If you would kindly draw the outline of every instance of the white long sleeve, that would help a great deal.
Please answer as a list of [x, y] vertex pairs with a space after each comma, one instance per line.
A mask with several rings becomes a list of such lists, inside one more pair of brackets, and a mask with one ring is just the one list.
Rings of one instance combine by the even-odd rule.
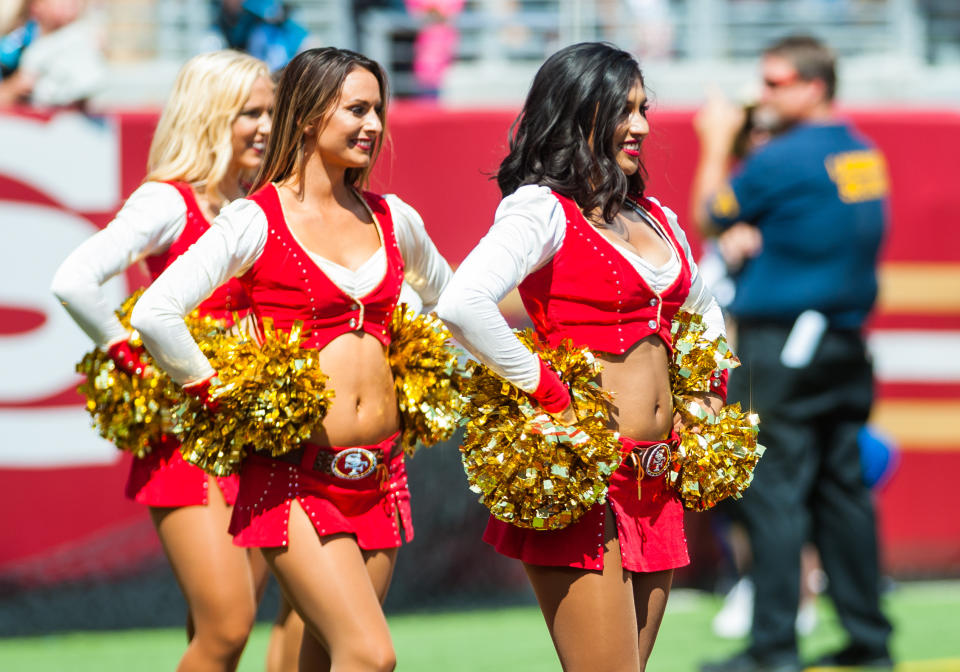
[[[215, 289], [231, 278], [245, 273], [264, 252], [268, 234], [267, 218], [256, 202], [241, 198], [222, 210], [208, 231], [160, 276], [138, 302], [132, 316], [132, 323], [140, 332], [146, 346], [157, 361], [177, 383], [188, 385], [216, 374], [186, 328], [182, 319]], [[395, 197], [390, 197], [390, 204], [399, 247], [406, 264], [406, 278], [426, 303], [437, 297], [453, 274], [426, 233], [419, 215], [410, 207]]]
[[179, 384], [189, 384], [211, 377], [215, 372], [187, 329], [184, 318], [217, 288], [233, 277], [246, 271], [263, 252], [267, 237], [267, 219], [256, 202], [240, 198], [223, 209], [206, 232], [153, 282], [137, 303], [131, 316], [131, 323], [140, 333], [145, 345], [158, 364]]
[[498, 303], [522, 282], [525, 277], [546, 264], [561, 247], [566, 226], [566, 220], [562, 206], [547, 187], [526, 184], [504, 199], [497, 209], [492, 227], [460, 265], [439, 301], [437, 312], [456, 338], [491, 369], [526, 392], [533, 392], [538, 387], [540, 371], [539, 359], [520, 342], [499, 310]]
[[114, 314], [115, 306], [108, 304], [102, 290], [102, 284], [144, 258], [166, 251], [183, 232], [186, 219], [186, 204], [175, 187], [165, 183], [149, 182], [139, 187], [128, 199], [109, 225], [87, 240], [71, 253], [58, 269], [52, 281], [51, 290], [75, 321], [94, 342], [101, 347], [126, 337], [127, 331]]
[[445, 258], [440, 254], [426, 230], [422, 219], [415, 209], [393, 194], [387, 194], [385, 198], [391, 210], [398, 246], [405, 265], [405, 281], [420, 297], [424, 312], [429, 312], [436, 304], [443, 291], [453, 276], [453, 272]]
[[[525, 278], [548, 262], [562, 246], [566, 228], [566, 218], [559, 202], [547, 187], [528, 185], [522, 187], [502, 201], [497, 210], [493, 226], [460, 266], [440, 300], [437, 311], [456, 338], [492, 370], [527, 392], [534, 392], [539, 382], [539, 360], [520, 343], [498, 308], [498, 303]], [[703, 315], [708, 324], [707, 336], [712, 337], [723, 333], [724, 325], [719, 307], [700, 277], [686, 238], [673, 212], [664, 208], [672, 230], [680, 242], [691, 269], [693, 283], [683, 308]], [[619, 246], [611, 246], [623, 255], [648, 283], [654, 286], [653, 269], [638, 256]]]

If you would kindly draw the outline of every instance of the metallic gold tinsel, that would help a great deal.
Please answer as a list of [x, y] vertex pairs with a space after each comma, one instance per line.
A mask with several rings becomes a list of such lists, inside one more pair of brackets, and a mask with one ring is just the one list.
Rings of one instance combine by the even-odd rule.
[[462, 384], [466, 433], [460, 452], [471, 490], [480, 494], [480, 500], [496, 518], [520, 527], [543, 530], [559, 529], [577, 520], [594, 505], [605, 501], [610, 476], [621, 462], [619, 437], [606, 426], [610, 397], [595, 381], [602, 367], [587, 348], [577, 349], [567, 340], [553, 350], [535, 341], [531, 331], [518, 334], [525, 345], [549, 363], [571, 389], [575, 409], [580, 420], [572, 427], [560, 425], [533, 403], [526, 394], [476, 362], [471, 362]]
[[236, 472], [249, 448], [276, 456], [295, 450], [320, 427], [334, 393], [326, 388], [327, 376], [319, 369], [319, 351], [300, 347], [302, 322], [296, 320], [289, 334], [274, 329], [272, 321], [265, 318], [263, 341], [258, 343], [244, 334], [234, 336], [226, 334], [208, 342], [211, 364], [218, 373], [218, 383], [210, 388], [210, 398], [219, 405], [215, 412], [208, 411], [197, 399], [189, 398], [175, 410], [175, 433], [181, 441], [181, 452], [186, 460], [215, 475], [221, 476]]
[[[100, 435], [114, 443], [117, 448], [130, 452], [138, 457], [143, 457], [150, 452], [154, 441], [171, 429], [171, 411], [180, 401], [179, 391], [153, 361], [145, 350], [141, 350], [141, 358], [149, 366], [146, 377], [131, 375], [117, 368], [107, 353], [97, 347], [83, 356], [75, 369], [87, 378], [78, 386], [78, 390], [86, 399], [86, 407]], [[206, 341], [224, 330], [224, 323], [209, 317], [201, 317], [195, 310], [185, 321], [193, 335], [203, 348]], [[129, 317], [133, 307], [144, 291], [142, 288], [126, 299], [116, 313], [125, 328], [130, 329]], [[132, 345], [142, 348], [142, 342], [138, 333], [133, 329], [129, 341]]]
[[388, 356], [393, 375], [398, 405], [403, 418], [402, 446], [407, 455], [413, 456], [418, 443], [428, 447], [452, 437], [460, 422], [460, 407], [458, 349], [450, 345], [451, 334], [440, 320], [430, 315], [422, 315], [401, 303], [394, 311], [390, 325], [391, 339]]
[[672, 327], [674, 352], [670, 367], [674, 409], [680, 416], [687, 431], [680, 432], [681, 444], [673, 460], [669, 474], [670, 483], [676, 488], [686, 508], [698, 511], [707, 510], [726, 497], [739, 498], [751, 482], [754, 469], [765, 449], [757, 443], [759, 417], [755, 414], [741, 411], [739, 404], [725, 406], [713, 417], [696, 401], [710, 391], [715, 372], [731, 369], [741, 365], [722, 336], [712, 341], [703, 336], [707, 326], [700, 315], [681, 311], [674, 318]]
[[672, 322], [673, 357], [670, 364], [671, 384], [675, 398], [682, 398], [693, 393], [711, 392], [711, 382], [714, 372], [735, 368], [741, 364], [722, 336], [710, 341], [704, 336], [707, 326], [699, 314], [682, 311], [676, 314]]
[[696, 432], [690, 431], [681, 433], [681, 443], [668, 478], [677, 490], [686, 509], [702, 511], [712, 508], [718, 502], [728, 497], [740, 498], [752, 480], [754, 469], [765, 448], [757, 443], [759, 417], [755, 414], [741, 411], [739, 404], [725, 406], [715, 417], [709, 415], [696, 402], [690, 402], [686, 410], [688, 414], [702, 416]]
[[76, 371], [84, 375], [85, 379], [76, 390], [86, 398], [86, 407], [100, 436], [110, 441], [118, 448], [132, 453], [137, 457], [143, 457], [150, 452], [154, 440], [162, 436], [169, 427], [169, 411], [178, 401], [171, 391], [167, 377], [154, 373], [145, 378], [129, 374], [117, 368], [113, 361], [105, 351], [97, 348], [85, 354], [76, 367]]

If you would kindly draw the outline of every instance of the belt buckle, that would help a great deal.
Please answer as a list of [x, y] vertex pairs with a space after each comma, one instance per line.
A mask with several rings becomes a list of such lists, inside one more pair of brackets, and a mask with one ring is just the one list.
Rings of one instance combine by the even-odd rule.
[[661, 442], [647, 447], [643, 452], [641, 459], [641, 465], [647, 476], [652, 478], [660, 476], [666, 472], [669, 466], [671, 453], [669, 444], [665, 442]]
[[358, 447], [352, 447], [341, 450], [334, 455], [329, 467], [333, 475], [339, 478], [349, 480], [358, 480], [364, 478], [374, 471], [378, 463], [378, 459], [375, 453], [366, 448]]

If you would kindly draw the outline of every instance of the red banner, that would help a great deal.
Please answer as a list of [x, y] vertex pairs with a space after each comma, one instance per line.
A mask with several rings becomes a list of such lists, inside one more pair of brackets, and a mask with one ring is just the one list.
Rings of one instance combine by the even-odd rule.
[[[155, 111], [90, 118], [72, 112], [54, 115], [8, 114], [0, 117], [0, 217], [6, 234], [0, 257], [0, 427], [4, 441], [0, 446], [0, 536], [0, 576], [43, 582], [125, 566], [158, 549], [144, 511], [121, 496], [127, 461], [95, 435], [75, 391], [74, 364], [91, 345], [49, 293], [49, 283], [58, 264], [73, 248], [107, 222], [123, 200], [142, 180]], [[949, 495], [960, 467], [960, 440], [953, 437], [948, 421], [960, 412], [960, 254], [960, 191], [954, 185], [956, 155], [960, 155], [960, 115], [954, 113], [849, 111], [857, 126], [877, 143], [886, 156], [892, 180], [892, 228], [885, 248], [881, 300], [869, 334], [877, 365], [879, 398], [873, 425], [894, 438], [900, 452], [899, 467], [879, 494], [881, 535], [889, 568], [902, 572], [937, 571], [960, 568], [960, 517]], [[430, 105], [400, 104], [391, 108], [390, 141], [374, 175], [374, 189], [398, 194], [418, 209], [442, 252], [456, 265], [487, 229], [500, 196], [492, 177], [503, 154], [515, 110], [446, 110]], [[645, 143], [644, 159], [651, 176], [649, 191], [687, 220], [688, 190], [698, 152], [689, 111], [656, 110], [651, 114], [652, 134]], [[139, 282], [136, 271], [109, 284], [108, 295], [119, 303]], [[698, 236], [687, 229], [696, 250]]]

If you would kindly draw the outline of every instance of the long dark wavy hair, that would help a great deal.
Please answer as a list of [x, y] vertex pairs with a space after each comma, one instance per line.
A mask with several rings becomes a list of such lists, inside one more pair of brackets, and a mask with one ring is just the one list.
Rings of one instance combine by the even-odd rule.
[[497, 172], [498, 185], [504, 198], [526, 184], [543, 185], [575, 200], [584, 212], [601, 211], [604, 222], [610, 222], [620, 209], [626, 195], [643, 196], [647, 172], [642, 163], [636, 174], [628, 177], [617, 164], [613, 144], [614, 131], [624, 118], [627, 95], [638, 81], [643, 85], [643, 76], [638, 63], [630, 54], [609, 44], [596, 42], [575, 44], [560, 50], [547, 59], [537, 73], [523, 108], [511, 127], [510, 150]]

